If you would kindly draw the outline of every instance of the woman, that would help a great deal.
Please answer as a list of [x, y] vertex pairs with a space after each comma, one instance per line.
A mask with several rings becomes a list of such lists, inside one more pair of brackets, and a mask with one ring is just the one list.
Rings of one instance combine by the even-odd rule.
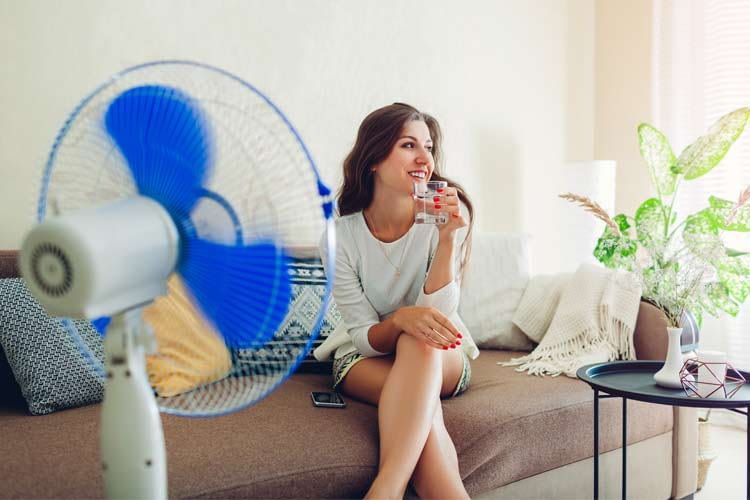
[[[436, 119], [405, 104], [398, 103], [373, 111], [360, 125], [355, 145], [344, 162], [344, 183], [338, 195], [339, 217], [336, 221], [337, 247], [333, 296], [345, 323], [315, 353], [320, 360], [334, 351], [334, 386], [349, 396], [378, 406], [380, 453], [378, 474], [365, 498], [402, 498], [410, 480], [420, 497], [468, 498], [459, 473], [456, 450], [444, 425], [441, 398], [457, 396], [467, 389], [471, 373], [468, 357], [476, 358], [479, 352], [457, 313], [460, 274], [468, 259], [473, 207], [460, 186], [450, 182], [436, 208], [451, 215], [446, 225], [415, 224], [414, 181], [425, 180], [446, 180], [439, 171], [441, 133]], [[334, 270], [324, 262], [328, 275]]]

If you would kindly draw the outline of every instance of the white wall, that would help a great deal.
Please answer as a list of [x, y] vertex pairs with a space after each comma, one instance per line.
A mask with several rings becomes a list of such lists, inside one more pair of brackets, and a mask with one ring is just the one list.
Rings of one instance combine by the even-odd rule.
[[561, 267], [557, 250], [566, 236], [555, 221], [556, 197], [565, 162], [594, 158], [594, 0], [524, 0], [457, 2], [419, 1], [190, 1], [40, 1], [0, 0], [0, 161], [0, 248], [16, 248], [31, 222], [41, 168], [58, 128], [77, 102], [107, 76], [126, 67], [148, 60], [174, 58], [202, 61], [234, 72], [266, 92], [290, 117], [309, 146], [326, 179], [334, 188], [340, 181], [340, 164], [352, 143], [360, 121], [371, 109], [396, 101], [409, 102], [437, 116], [445, 130], [448, 173], [466, 185], [478, 209], [478, 225], [484, 230], [524, 230], [532, 234], [534, 270], [549, 273]]
[[639, 205], [653, 194], [646, 164], [640, 156], [637, 133], [637, 126], [644, 121], [659, 126], [653, 122], [652, 68], [653, 28], [653, 0], [610, 1], [601, 0], [596, 3], [596, 52], [595, 59], [596, 73], [595, 86], [596, 92], [594, 137], [596, 158], [617, 161], [616, 187], [616, 213], [624, 213], [633, 216]]

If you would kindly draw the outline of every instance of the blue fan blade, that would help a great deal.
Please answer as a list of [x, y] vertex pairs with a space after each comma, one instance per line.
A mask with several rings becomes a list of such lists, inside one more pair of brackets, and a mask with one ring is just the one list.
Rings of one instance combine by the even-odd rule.
[[288, 258], [282, 250], [271, 242], [259, 242], [246, 246], [230, 246], [214, 243], [196, 238], [190, 238], [185, 243], [179, 271], [202, 312], [220, 333], [229, 347], [237, 349], [259, 347], [272, 338], [286, 316], [290, 304], [291, 286], [288, 270]]
[[106, 130], [116, 143], [126, 160], [140, 194], [156, 199], [174, 215], [188, 215], [199, 195], [199, 190], [210, 170], [210, 141], [209, 130], [197, 105], [186, 95], [174, 88], [155, 85], [133, 87], [121, 94], [110, 103], [105, 115]]
[[111, 321], [111, 317], [105, 317], [101, 317], [91, 321], [92, 324], [97, 331], [101, 336], [104, 336], [107, 327]]

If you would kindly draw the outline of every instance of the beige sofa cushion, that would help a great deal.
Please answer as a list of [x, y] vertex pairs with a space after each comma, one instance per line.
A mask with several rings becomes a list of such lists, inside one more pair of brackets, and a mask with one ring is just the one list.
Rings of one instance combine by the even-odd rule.
[[461, 297], [458, 312], [471, 334], [472, 338], [480, 349], [523, 350], [530, 351], [534, 346], [531, 340], [512, 323], [513, 315], [519, 304], [529, 280], [528, 245], [526, 236], [518, 233], [477, 232], [473, 237], [471, 255], [461, 288]]
[[[361, 497], [374, 477], [378, 461], [377, 442], [377, 408], [347, 398], [347, 409], [313, 408], [308, 392], [329, 389], [330, 377], [323, 375], [296, 375], [255, 407], [219, 418], [193, 419], [162, 415], [167, 445], [170, 497]], [[462, 477], [470, 494], [476, 494], [557, 467], [592, 456], [592, 390], [582, 382], [565, 377], [541, 378], [519, 373], [510, 368], [497, 366], [496, 362], [522, 353], [484, 350], [472, 363], [473, 379], [469, 390], [456, 399], [444, 401], [445, 423], [457, 446]], [[98, 460], [99, 405], [36, 417], [5, 411], [0, 413], [0, 425], [4, 436], [0, 443], [0, 455], [13, 458], [0, 461], [0, 491], [11, 497], [81, 497], [100, 496], [103, 490]], [[672, 408], [630, 401], [628, 417], [630, 443], [668, 432], [672, 427]], [[600, 426], [601, 451], [620, 447], [620, 399], [609, 399], [601, 401]]]
[[[553, 377], [538, 377], [520, 373], [509, 367], [492, 366], [498, 361], [504, 361], [524, 353], [482, 351], [481, 355], [472, 365], [474, 376], [469, 390], [456, 400], [447, 402], [445, 409], [446, 424], [457, 445], [462, 475], [470, 493], [489, 490], [593, 455], [593, 391], [586, 383], [565, 376]], [[628, 401], [628, 443], [634, 443], [670, 431], [672, 427], [672, 407]], [[621, 447], [621, 420], [622, 404], [619, 398], [600, 400], [600, 451], [604, 452]]]

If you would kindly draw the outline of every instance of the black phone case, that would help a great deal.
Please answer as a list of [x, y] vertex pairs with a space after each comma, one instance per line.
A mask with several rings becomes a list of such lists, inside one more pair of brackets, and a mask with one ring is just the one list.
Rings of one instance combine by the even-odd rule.
[[[313, 403], [316, 407], [343, 408], [346, 408], [346, 403], [343, 399], [340, 394], [333, 392], [312, 392], [311, 396]], [[319, 395], [317, 399], [316, 400], [316, 395]]]

